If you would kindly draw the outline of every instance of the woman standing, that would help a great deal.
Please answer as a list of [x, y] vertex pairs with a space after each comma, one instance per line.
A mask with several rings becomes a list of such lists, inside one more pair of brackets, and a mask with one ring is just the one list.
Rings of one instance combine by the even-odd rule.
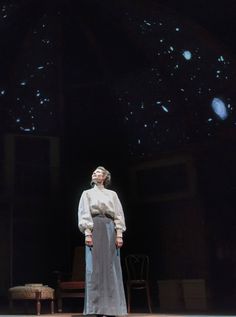
[[110, 173], [103, 167], [99, 165], [93, 173], [91, 182], [92, 188], [83, 192], [80, 199], [78, 211], [79, 227], [80, 231], [85, 234], [86, 256], [86, 276], [85, 281], [86, 283], [84, 309], [84, 314], [88, 315], [92, 314], [109, 316], [126, 315], [127, 313], [120, 260], [120, 254], [119, 250], [123, 244], [123, 233], [126, 229], [124, 215], [122, 206], [116, 192], [105, 188], [110, 183], [111, 177]]

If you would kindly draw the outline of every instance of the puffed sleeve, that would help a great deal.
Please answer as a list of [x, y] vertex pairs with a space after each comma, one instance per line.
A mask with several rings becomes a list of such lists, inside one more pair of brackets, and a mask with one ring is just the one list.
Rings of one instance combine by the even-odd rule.
[[79, 228], [82, 233], [85, 233], [85, 235], [90, 235], [93, 228], [93, 220], [90, 212], [89, 203], [88, 197], [85, 191], [84, 191], [81, 196], [79, 203], [78, 210], [78, 214]]
[[114, 197], [115, 215], [114, 221], [115, 225], [115, 228], [117, 232], [117, 236], [120, 237], [122, 237], [122, 234], [126, 229], [124, 214], [122, 206], [117, 194], [114, 191]]

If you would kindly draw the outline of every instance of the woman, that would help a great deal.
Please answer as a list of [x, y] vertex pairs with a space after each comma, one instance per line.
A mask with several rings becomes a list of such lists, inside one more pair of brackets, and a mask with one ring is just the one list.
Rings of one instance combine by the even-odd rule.
[[126, 315], [127, 311], [123, 284], [119, 250], [123, 244], [123, 233], [126, 229], [123, 210], [119, 199], [116, 192], [104, 188], [110, 183], [111, 175], [104, 167], [100, 166], [93, 172], [91, 182], [92, 188], [83, 192], [80, 199], [78, 211], [79, 227], [80, 231], [85, 234], [86, 256], [86, 283], [84, 309], [84, 315], [92, 314], [109, 316]]

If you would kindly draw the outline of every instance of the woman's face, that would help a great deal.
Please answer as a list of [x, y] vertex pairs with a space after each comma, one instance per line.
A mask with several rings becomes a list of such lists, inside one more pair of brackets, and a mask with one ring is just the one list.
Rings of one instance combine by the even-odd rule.
[[104, 171], [100, 169], [96, 169], [93, 173], [92, 176], [92, 181], [94, 181], [94, 182], [99, 184], [103, 184], [104, 181], [106, 177]]

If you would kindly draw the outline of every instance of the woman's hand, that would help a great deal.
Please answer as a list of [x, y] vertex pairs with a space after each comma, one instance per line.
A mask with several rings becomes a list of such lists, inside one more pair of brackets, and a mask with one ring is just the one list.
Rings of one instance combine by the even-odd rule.
[[116, 242], [116, 247], [119, 248], [121, 248], [123, 245], [123, 238], [121, 237], [116, 237], [116, 241], [115, 244]]
[[92, 235], [88, 235], [86, 236], [85, 237], [85, 245], [89, 246], [90, 247], [94, 246], [93, 245], [93, 240]]

